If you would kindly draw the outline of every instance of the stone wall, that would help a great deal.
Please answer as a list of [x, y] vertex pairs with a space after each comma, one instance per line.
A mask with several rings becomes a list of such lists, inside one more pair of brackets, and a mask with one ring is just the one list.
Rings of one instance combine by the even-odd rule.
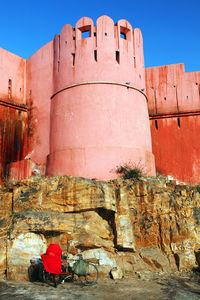
[[50, 243], [59, 243], [64, 253], [69, 243], [69, 255], [71, 259], [76, 258], [76, 254], [83, 253], [84, 258], [88, 259], [97, 264], [101, 276], [109, 276], [110, 271], [115, 268], [119, 269], [125, 275], [141, 271], [162, 271], [185, 270], [191, 269], [196, 266], [195, 257], [195, 252], [200, 246], [200, 207], [199, 202], [200, 196], [195, 186], [177, 184], [175, 181], [170, 181], [165, 178], [144, 178], [140, 181], [118, 179], [105, 182], [80, 178], [66, 177], [45, 178], [35, 177], [30, 179], [16, 182], [8, 183], [6, 188], [0, 189], [0, 237], [1, 241], [0, 256], [0, 276], [7, 272], [7, 278], [17, 280], [26, 280], [30, 257], [40, 257]]

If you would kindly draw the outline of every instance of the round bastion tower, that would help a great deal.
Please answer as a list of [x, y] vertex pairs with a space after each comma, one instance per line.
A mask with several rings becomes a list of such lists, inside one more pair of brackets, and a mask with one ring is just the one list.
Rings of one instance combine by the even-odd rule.
[[51, 98], [50, 135], [50, 153], [47, 160], [47, 176], [68, 175], [77, 177], [94, 178], [102, 180], [117, 178], [115, 171], [117, 166], [130, 162], [138, 164], [143, 167], [148, 175], [155, 175], [155, 165], [152, 150], [147, 101], [145, 94], [145, 80], [142, 36], [139, 29], [133, 29], [128, 21], [120, 19], [115, 26], [113, 20], [106, 16], [101, 16], [97, 21], [95, 26], [90, 18], [84, 17], [79, 20], [74, 28], [70, 25], [65, 25], [60, 34], [55, 36], [54, 43], [54, 93]]

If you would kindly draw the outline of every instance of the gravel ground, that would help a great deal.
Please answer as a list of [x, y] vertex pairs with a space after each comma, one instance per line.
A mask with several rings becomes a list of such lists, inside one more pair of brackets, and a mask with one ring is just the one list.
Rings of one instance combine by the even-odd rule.
[[21, 299], [25, 300], [36, 299], [46, 299], [50, 300], [57, 299], [68, 299], [72, 300], [79, 299], [88, 300], [105, 299], [112, 300], [119, 299], [138, 300], [142, 299], [149, 300], [174, 300], [193, 300], [200, 299], [200, 273], [189, 272], [188, 273], [158, 274], [137, 274], [133, 277], [125, 278], [116, 281], [112, 280], [99, 280], [95, 286], [87, 287], [82, 287], [78, 281], [77, 282], [61, 284], [56, 288], [51, 287], [39, 282], [32, 283], [28, 282], [5, 281], [0, 281], [0, 299], [6, 300], [7, 299]]

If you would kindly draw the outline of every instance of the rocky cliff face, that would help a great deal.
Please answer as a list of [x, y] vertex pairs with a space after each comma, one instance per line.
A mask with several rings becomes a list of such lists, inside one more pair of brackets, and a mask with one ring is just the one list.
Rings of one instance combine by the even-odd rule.
[[30, 258], [35, 257], [40, 257], [50, 243], [59, 243], [64, 253], [69, 243], [69, 255], [72, 260], [79, 252], [83, 253], [84, 258], [89, 259], [98, 265], [99, 273], [105, 276], [109, 276], [110, 271], [116, 268], [125, 275], [129, 273], [147, 270], [154, 271], [187, 270], [195, 267], [195, 252], [200, 246], [200, 194], [195, 187], [177, 184], [162, 178], [144, 178], [140, 181], [117, 179], [112, 181], [102, 182], [80, 178], [67, 177], [43, 178], [34, 177], [28, 180], [17, 182], [0, 190], [0, 238], [1, 242], [0, 253], [0, 273], [2, 277], [6, 271], [8, 279], [21, 280], [27, 280], [27, 270]]

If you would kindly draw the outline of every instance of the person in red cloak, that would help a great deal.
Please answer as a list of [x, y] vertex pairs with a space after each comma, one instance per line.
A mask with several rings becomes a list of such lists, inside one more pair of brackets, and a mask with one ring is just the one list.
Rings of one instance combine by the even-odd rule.
[[41, 255], [43, 264], [46, 271], [55, 274], [60, 274], [61, 272], [61, 266], [62, 264], [61, 259], [62, 251], [59, 245], [57, 244], [49, 244], [51, 245], [47, 248], [46, 253]]

